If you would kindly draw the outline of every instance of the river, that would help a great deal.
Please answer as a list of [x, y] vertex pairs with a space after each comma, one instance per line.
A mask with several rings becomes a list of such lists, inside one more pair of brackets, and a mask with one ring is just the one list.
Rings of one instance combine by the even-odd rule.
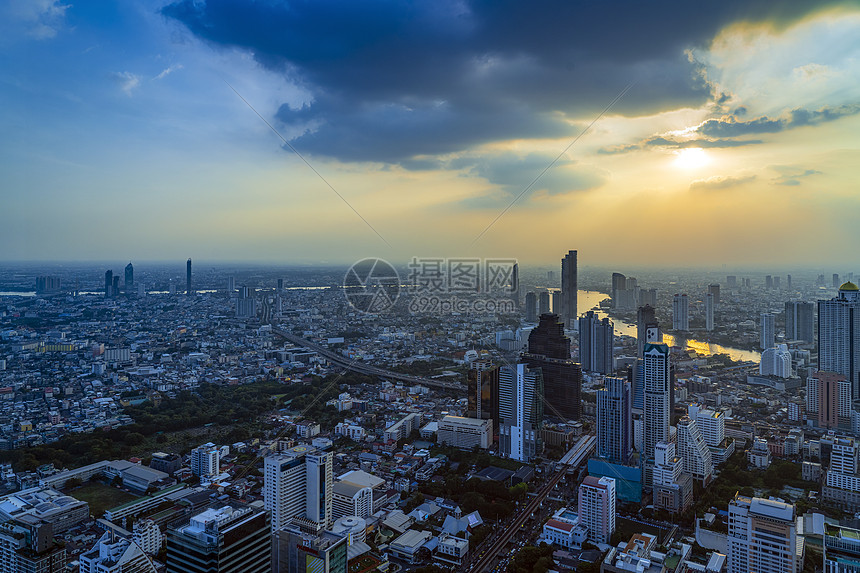
[[[729, 347], [694, 339], [678, 340], [672, 335], [664, 334], [663, 341], [671, 347], [683, 343], [687, 349], [693, 350], [702, 355], [725, 354], [735, 361], [752, 361], [758, 363], [761, 357], [760, 353], [752, 351]], [[580, 290], [577, 297], [578, 311], [582, 314], [593, 309], [601, 318], [608, 316], [607, 312], [599, 308], [599, 302], [609, 297], [606, 293], [595, 291]], [[614, 333], [635, 337], [637, 336], [637, 325], [621, 321], [613, 317], [609, 317], [614, 324]]]

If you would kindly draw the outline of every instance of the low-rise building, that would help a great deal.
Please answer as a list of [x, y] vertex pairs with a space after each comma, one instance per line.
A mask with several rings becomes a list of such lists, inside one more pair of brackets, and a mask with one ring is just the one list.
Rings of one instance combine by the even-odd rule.
[[481, 449], [488, 449], [492, 444], [492, 420], [469, 418], [454, 416], [446, 416], [439, 422], [437, 434], [439, 443], [453, 446], [458, 448], [470, 450], [477, 446]]

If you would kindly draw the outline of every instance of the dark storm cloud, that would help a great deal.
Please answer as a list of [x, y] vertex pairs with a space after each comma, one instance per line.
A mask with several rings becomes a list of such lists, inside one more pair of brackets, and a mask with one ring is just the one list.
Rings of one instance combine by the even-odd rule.
[[825, 107], [819, 110], [794, 109], [790, 111], [786, 117], [771, 119], [765, 116], [748, 121], [738, 121], [736, 115], [731, 115], [716, 119], [707, 120], [697, 128], [697, 132], [708, 137], [735, 137], [753, 134], [774, 133], [794, 128], [817, 125], [822, 123], [836, 120], [843, 117], [860, 113], [860, 104], [850, 104], [834, 107]]
[[726, 24], [743, 19], [788, 23], [823, 5], [800, 0], [778, 3], [743, 0], [708, 3], [684, 2], [604, 2], [445, 0], [406, 3], [399, 0], [380, 0], [369, 2], [308, 0], [246, 3], [236, 0], [181, 0], [165, 7], [162, 13], [183, 23], [195, 35], [215, 45], [249, 50], [261, 65], [307, 88], [315, 99], [301, 111], [282, 106], [277, 117], [286, 124], [308, 127], [293, 143], [303, 150], [344, 160], [403, 161], [418, 155], [432, 155], [461, 150], [478, 143], [514, 138], [556, 137], [573, 131], [561, 116], [570, 113], [581, 119], [595, 115], [632, 80], [636, 86], [612, 111], [629, 115], [652, 113], [681, 106], [699, 106], [711, 97], [711, 89], [684, 54], [684, 48], [703, 46]]
[[514, 196], [518, 195], [528, 188], [530, 194], [543, 191], [551, 195], [556, 195], [592, 189], [602, 186], [608, 178], [604, 172], [590, 167], [577, 166], [573, 160], [562, 158], [554, 164], [553, 168], [547, 171], [529, 188], [533, 180], [544, 171], [554, 158], [546, 154], [535, 153], [523, 156], [512, 153], [502, 153], [477, 157], [466, 157], [457, 159], [451, 162], [450, 168], [465, 170], [469, 174], [483, 178], [492, 184], [500, 186]]

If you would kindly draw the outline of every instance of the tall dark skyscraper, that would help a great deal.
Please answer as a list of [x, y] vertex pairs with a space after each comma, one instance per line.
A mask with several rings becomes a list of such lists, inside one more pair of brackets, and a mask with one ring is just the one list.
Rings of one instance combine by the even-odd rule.
[[186, 281], [187, 285], [186, 290], [186, 294], [190, 296], [192, 293], [192, 262], [191, 258], [188, 258], [186, 266]]
[[606, 377], [604, 380], [605, 388], [597, 390], [597, 456], [614, 463], [627, 464], [632, 454], [633, 444], [632, 414], [631, 410], [632, 402], [630, 382], [623, 378]]
[[111, 297], [113, 292], [113, 274], [112, 270], [107, 270], [105, 273], [105, 297]]
[[796, 301], [789, 301], [785, 303], [785, 322], [786, 340], [800, 340], [808, 342], [814, 342], [814, 303], [810, 302]]
[[467, 375], [468, 379], [468, 388], [467, 407], [468, 417], [493, 420], [494, 431], [498, 432], [499, 414], [499, 366], [488, 360], [477, 360], [471, 364]]
[[119, 275], [116, 275], [112, 277], [112, 296], [118, 296], [120, 291], [119, 283], [119, 279], [120, 279]]
[[134, 270], [131, 261], [125, 268], [125, 292], [129, 295], [134, 294]]
[[536, 321], [537, 317], [536, 311], [537, 309], [537, 298], [534, 292], [530, 292], [526, 293], [525, 300], [525, 318], [526, 322], [532, 322]]
[[561, 317], [566, 328], [573, 328], [574, 322], [578, 317], [577, 298], [578, 293], [577, 272], [577, 250], [570, 250], [568, 254], [562, 259], [562, 313]]
[[283, 290], [284, 280], [283, 278], [278, 278], [277, 281], [277, 291], [279, 291], [279, 292]]
[[659, 328], [654, 307], [649, 305], [640, 306], [637, 312], [637, 357], [641, 358], [643, 353], [645, 343], [653, 343], [662, 342], [662, 334]]
[[592, 311], [588, 311], [580, 320], [580, 359], [582, 371], [595, 372], [603, 374], [611, 374], [614, 369], [613, 349], [614, 345], [614, 327], [608, 318], [601, 319]]
[[582, 373], [580, 365], [570, 358], [570, 338], [564, 335], [564, 326], [556, 314], [542, 314], [538, 326], [530, 333], [527, 352], [523, 354], [522, 359], [530, 368], [542, 368], [544, 392], [548, 399], [545, 408], [546, 415], [562, 419], [579, 420], [581, 413], [581, 395]]
[[611, 280], [611, 292], [612, 304], [615, 309], [618, 305], [618, 292], [626, 289], [626, 277], [623, 273], [613, 272]]

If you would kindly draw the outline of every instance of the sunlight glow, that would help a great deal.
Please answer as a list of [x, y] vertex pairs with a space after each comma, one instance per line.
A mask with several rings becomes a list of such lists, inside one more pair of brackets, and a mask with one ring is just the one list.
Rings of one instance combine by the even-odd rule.
[[676, 152], [676, 157], [674, 164], [676, 167], [684, 169], [696, 169], [707, 165], [711, 160], [702, 148], [687, 148], [685, 149], [681, 149]]

